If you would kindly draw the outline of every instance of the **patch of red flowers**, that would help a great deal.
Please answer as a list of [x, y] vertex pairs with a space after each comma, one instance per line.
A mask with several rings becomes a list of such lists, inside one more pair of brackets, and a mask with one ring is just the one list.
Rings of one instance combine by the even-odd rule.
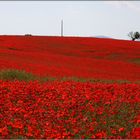
[[89, 138], [130, 138], [134, 139], [136, 138], [140, 138], [140, 124], [139, 120], [140, 112], [140, 85], [134, 84], [100, 84], [72, 82], [71, 81], [63, 82], [50, 82], [42, 84], [36, 81], [34, 82], [28, 82], [30, 83], [16, 81], [12, 82], [8, 81], [0, 81], [0, 139], [5, 138], [9, 139], [12, 138], [37, 138], [41, 139], [46, 138]]

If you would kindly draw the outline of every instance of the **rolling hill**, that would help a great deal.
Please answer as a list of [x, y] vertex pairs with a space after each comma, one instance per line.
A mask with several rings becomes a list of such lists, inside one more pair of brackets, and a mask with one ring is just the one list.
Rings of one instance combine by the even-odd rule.
[[100, 79], [119, 80], [140, 81], [140, 42], [135, 42], [131, 41], [110, 39], [102, 38], [78, 37], [62, 37], [38, 36], [11, 36], [5, 35], [7, 36], [0, 36], [0, 69], [10, 68], [23, 69], [27, 71], [41, 76], [64, 77], [76, 77], [87, 78]]

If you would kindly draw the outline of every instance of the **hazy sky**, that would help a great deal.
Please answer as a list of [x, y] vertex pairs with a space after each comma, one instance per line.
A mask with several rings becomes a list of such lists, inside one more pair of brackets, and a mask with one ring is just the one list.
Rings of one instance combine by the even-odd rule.
[[64, 22], [64, 35], [69, 36], [95, 36], [102, 35], [120, 39], [129, 39], [127, 35], [129, 31], [140, 31], [140, 1], [4, 1], [0, 1], [0, 35], [6, 34], [19, 35], [29, 34], [38, 35], [60, 35], [60, 28], [61, 18]]

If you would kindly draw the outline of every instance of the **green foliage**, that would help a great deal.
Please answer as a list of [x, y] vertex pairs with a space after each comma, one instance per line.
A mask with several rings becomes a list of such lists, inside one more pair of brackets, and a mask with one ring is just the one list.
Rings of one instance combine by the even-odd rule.
[[[71, 81], [80, 82], [85, 83], [83, 82], [99, 83], [116, 83], [121, 84], [128, 83], [132, 83], [131, 81], [125, 80], [117, 80], [101, 79], [86, 78], [76, 77], [62, 77], [56, 78], [58, 77], [44, 76], [40, 76], [34, 75], [31, 73], [29, 73], [23, 70], [11, 69], [4, 69], [0, 71], [0, 79], [3, 80], [11, 80], [15, 81], [13, 80], [26, 81], [33, 81], [37, 80], [42, 83], [46, 82], [57, 81], [62, 81], [60, 82], [67, 81]], [[135, 81], [137, 82], [132, 82], [138, 84], [140, 83], [140, 81]]]
[[115, 80], [103, 79], [99, 79], [87, 78], [73, 77], [64, 77], [59, 80], [61, 81], [70, 81], [83, 82], [99, 83], [109, 83], [107, 84], [112, 83], [116, 83], [121, 84], [128, 83], [132, 83], [130, 81], [126, 80]]
[[25, 72], [24, 70], [9, 69], [3, 69], [5, 70], [1, 70], [0, 73], [0, 79], [3, 80], [16, 80], [23, 81], [21, 80], [25, 81], [29, 81], [37, 79], [35, 78], [37, 77], [33, 75], [33, 74]]
[[48, 76], [46, 77], [37, 77], [36, 81], [37, 80], [40, 81], [42, 83], [50, 81], [55, 81], [56, 79], [56, 78]]

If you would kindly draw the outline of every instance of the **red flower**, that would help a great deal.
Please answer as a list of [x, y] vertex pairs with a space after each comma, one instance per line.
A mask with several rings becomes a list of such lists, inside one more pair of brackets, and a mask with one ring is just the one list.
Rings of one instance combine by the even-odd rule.
[[106, 137], [106, 133], [102, 131], [103, 132], [99, 132], [95, 134], [96, 138], [101, 139], [101, 138], [105, 138]]
[[140, 127], [136, 128], [133, 129], [131, 134], [132, 138], [140, 139]]
[[124, 128], [122, 126], [120, 129], [119, 127], [119, 132], [123, 132], [124, 130]]

